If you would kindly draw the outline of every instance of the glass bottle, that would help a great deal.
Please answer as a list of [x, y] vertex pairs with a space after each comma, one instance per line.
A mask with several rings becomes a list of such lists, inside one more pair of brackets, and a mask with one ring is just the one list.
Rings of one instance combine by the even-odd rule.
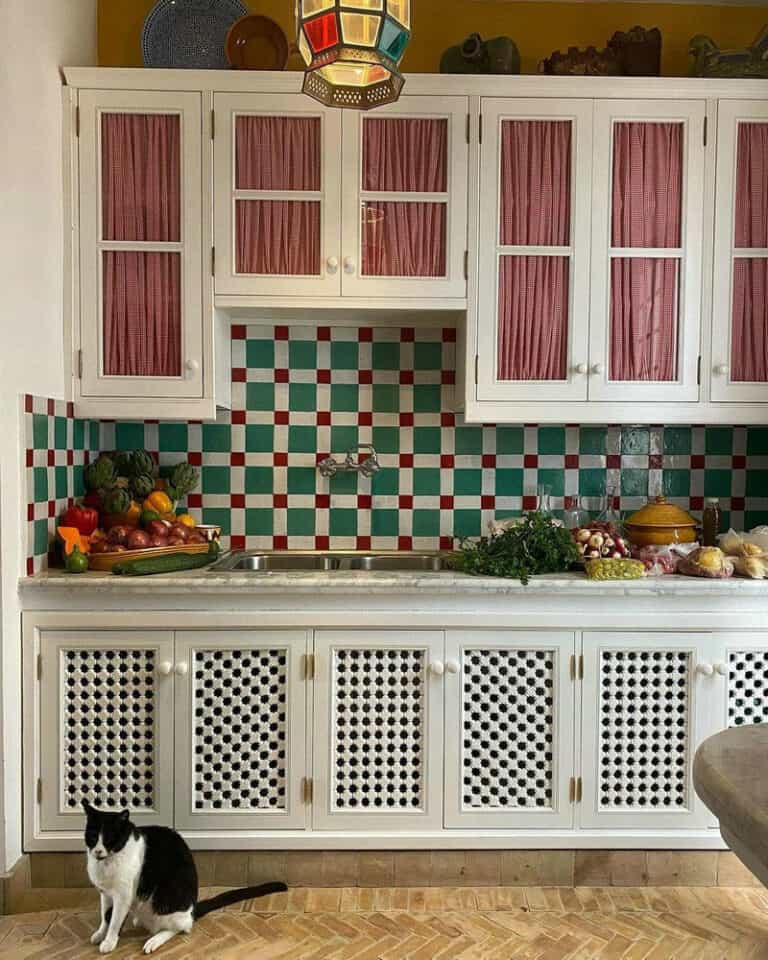
[[563, 515], [563, 523], [566, 529], [572, 530], [581, 528], [589, 525], [590, 516], [589, 511], [584, 506], [582, 498], [577, 496], [566, 497], [565, 509]]
[[702, 540], [704, 546], [716, 546], [718, 542], [718, 536], [720, 532], [721, 524], [721, 511], [718, 498], [708, 498], [705, 502], [705, 506], [702, 521]]
[[548, 516], [552, 514], [551, 500], [552, 496], [552, 486], [548, 484], [539, 484], [537, 490], [537, 510], [542, 514]]

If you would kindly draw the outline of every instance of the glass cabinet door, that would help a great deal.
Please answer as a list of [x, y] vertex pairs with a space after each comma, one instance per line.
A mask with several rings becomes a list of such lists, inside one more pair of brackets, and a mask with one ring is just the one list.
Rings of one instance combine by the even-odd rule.
[[764, 402], [768, 401], [768, 105], [758, 101], [721, 101], [718, 110], [718, 143], [714, 296], [711, 384], [711, 399], [715, 401]]
[[376, 110], [372, 115], [346, 111], [344, 118], [342, 293], [370, 297], [430, 297], [463, 298], [467, 295], [464, 268], [467, 205], [466, 180], [468, 147], [466, 142], [467, 98], [405, 97], [396, 104]]
[[704, 103], [689, 102], [652, 102], [600, 101], [595, 104], [595, 146], [592, 293], [589, 399], [698, 400], [697, 370], [699, 349], [704, 147], [703, 139]]
[[577, 186], [591, 180], [591, 101], [519, 101], [511, 100], [483, 100], [482, 105], [483, 141], [481, 151], [480, 198], [477, 400], [586, 400], [587, 391], [587, 356], [589, 229], [589, 192]]
[[340, 288], [338, 208], [341, 122], [338, 110], [327, 110], [302, 95], [234, 95], [216, 95], [216, 131], [214, 153], [216, 256], [216, 294], [275, 295], [338, 295]]
[[80, 93], [80, 231], [82, 378], [82, 396], [201, 397], [203, 381], [202, 345], [201, 240], [200, 95], [194, 94], [87, 92]]

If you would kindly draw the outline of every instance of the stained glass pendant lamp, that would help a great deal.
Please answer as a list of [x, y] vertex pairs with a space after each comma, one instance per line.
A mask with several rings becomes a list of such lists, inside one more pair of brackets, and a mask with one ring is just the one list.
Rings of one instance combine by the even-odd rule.
[[410, 0], [297, 0], [298, 46], [306, 65], [303, 91], [325, 105], [365, 110], [396, 101], [405, 81], [398, 69], [410, 36]]

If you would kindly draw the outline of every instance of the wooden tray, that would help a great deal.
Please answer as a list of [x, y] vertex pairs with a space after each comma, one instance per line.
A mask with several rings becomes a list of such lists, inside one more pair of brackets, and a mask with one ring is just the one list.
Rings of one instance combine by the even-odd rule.
[[178, 554], [197, 554], [209, 552], [209, 543], [195, 543], [184, 545], [174, 545], [166, 547], [158, 547], [109, 553], [88, 554], [89, 569], [99, 571], [111, 571], [115, 564], [137, 559], [145, 559]]

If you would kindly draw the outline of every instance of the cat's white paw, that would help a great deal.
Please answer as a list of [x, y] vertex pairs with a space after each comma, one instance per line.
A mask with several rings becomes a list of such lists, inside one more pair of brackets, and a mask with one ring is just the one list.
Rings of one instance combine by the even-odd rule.
[[93, 934], [90, 939], [91, 944], [95, 945], [99, 945], [104, 939], [106, 935], [106, 928], [99, 927]]
[[144, 954], [148, 955], [153, 953], [169, 939], [163, 932], [162, 932], [151, 937], [144, 943], [143, 950]]
[[112, 952], [116, 948], [117, 944], [117, 938], [111, 938], [107, 937], [100, 945], [99, 949], [101, 954], [106, 954]]

